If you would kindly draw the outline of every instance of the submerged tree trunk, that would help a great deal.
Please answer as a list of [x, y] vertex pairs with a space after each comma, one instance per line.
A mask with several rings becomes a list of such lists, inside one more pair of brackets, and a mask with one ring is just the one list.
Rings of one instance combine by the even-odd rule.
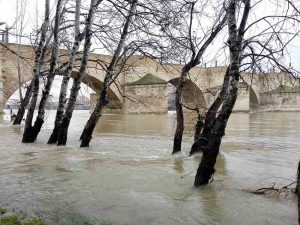
[[[185, 80], [189, 72], [193, 67], [197, 66], [200, 62], [200, 58], [201, 58], [208, 47], [213, 41], [217, 36], [222, 29], [226, 21], [226, 14], [217, 24], [213, 29], [213, 30], [207, 39], [202, 45], [196, 55], [194, 44], [192, 42], [191, 45], [191, 49], [193, 53], [191, 59], [187, 65], [183, 67], [181, 73], [179, 81], [176, 88], [175, 98], [175, 102], [177, 121], [173, 145], [173, 150], [172, 154], [179, 152], [181, 149], [182, 138], [184, 129], [184, 118], [182, 106], [181, 102], [182, 100], [182, 93], [184, 85]], [[193, 6], [192, 4], [191, 11], [191, 15], [192, 17]], [[191, 29], [189, 33], [192, 33]], [[193, 26], [190, 26], [190, 30], [191, 28]]]
[[205, 116], [205, 120], [201, 134], [200, 134], [198, 139], [195, 140], [190, 152], [190, 156], [196, 153], [201, 152], [206, 148], [210, 137], [212, 128], [214, 124], [216, 117], [218, 111], [223, 102], [228, 86], [229, 82], [229, 67], [228, 67], [225, 74], [221, 90], [217, 97], [212, 104], [207, 112]]
[[59, 127], [60, 122], [61, 123], [63, 116], [65, 107], [67, 100], [67, 91], [70, 78], [75, 62], [77, 57], [77, 53], [80, 45], [84, 37], [84, 33], [80, 33], [80, 26], [79, 28], [80, 20], [80, 14], [81, 0], [76, 0], [75, 21], [75, 38], [69, 60], [68, 65], [64, 73], [63, 78], [61, 85], [59, 98], [59, 102], [57, 110], [54, 124], [54, 128], [50, 137], [48, 141], [48, 144], [52, 144], [57, 143]]
[[225, 130], [228, 119], [230, 116], [236, 100], [238, 91], [238, 87], [237, 87], [239, 79], [239, 66], [231, 66], [232, 74], [233, 78], [230, 85], [229, 91], [224, 101], [221, 111], [218, 116], [212, 129], [207, 147], [203, 149], [203, 154], [196, 176], [194, 185], [197, 187], [201, 185], [208, 184], [210, 179], [215, 171], [214, 166], [216, 162], [217, 157], [219, 153], [219, 150], [222, 138], [225, 134]]
[[80, 138], [81, 142], [80, 148], [81, 147], [88, 147], [90, 142], [92, 138], [92, 134], [96, 125], [98, 122], [101, 116], [102, 109], [108, 104], [107, 93], [109, 87], [109, 83], [108, 79], [110, 79], [108, 77], [105, 81], [104, 79], [103, 87], [99, 98], [97, 101], [96, 106], [88, 121], [87, 122], [83, 131]]
[[35, 141], [39, 132], [40, 132], [42, 126], [44, 122], [45, 112], [45, 108], [50, 92], [55, 75], [55, 71], [58, 60], [59, 54], [59, 27], [61, 16], [62, 4], [62, 0], [58, 0], [57, 3], [55, 19], [54, 32], [53, 30], [54, 38], [51, 59], [50, 64], [50, 68], [49, 73], [47, 77], [47, 81], [44, 89], [42, 93], [42, 95], [39, 106], [38, 114], [35, 122], [33, 128], [32, 141]]
[[87, 19], [86, 18], [85, 35], [85, 41], [84, 46], [83, 55], [79, 72], [79, 75], [74, 78], [73, 84], [71, 90], [70, 97], [64, 114], [61, 122], [58, 129], [57, 144], [58, 145], [65, 145], [67, 141], [68, 128], [70, 123], [78, 94], [80, 87], [81, 82], [85, 75], [86, 71], [89, 54], [90, 50], [92, 34], [92, 26], [95, 12], [98, 6], [101, 2], [103, 0], [92, 0], [91, 3]]
[[101, 92], [99, 98], [97, 99], [97, 103], [95, 108], [88, 121], [87, 122], [80, 138], [81, 142], [81, 146], [79, 147], [88, 147], [91, 140], [93, 131], [101, 116], [102, 109], [108, 104], [108, 91], [110, 84], [111, 81], [113, 77], [115, 68], [118, 60], [120, 56], [122, 49], [123, 48], [128, 35], [128, 31], [131, 21], [132, 17], [133, 17], [137, 2], [137, 0], [133, 0], [130, 7], [129, 12], [124, 25], [122, 33], [120, 37], [119, 42], [109, 66], [103, 83]]
[[33, 87], [31, 100], [28, 112], [26, 118], [25, 125], [22, 142], [24, 143], [28, 143], [34, 141], [32, 122], [33, 116], [37, 101], [39, 89], [39, 83], [40, 71], [42, 64], [42, 54], [43, 50], [45, 47], [46, 36], [49, 25], [49, 1], [51, 0], [45, 0], [45, 18], [42, 27], [41, 35], [38, 47], [36, 51], [35, 62], [33, 72], [34, 77], [33, 80]]
[[48, 141], [48, 144], [53, 144], [57, 142], [58, 130], [59, 125], [62, 119], [64, 113], [64, 109], [67, 101], [67, 91], [68, 85], [70, 78], [69, 76], [63, 76], [63, 79], [61, 85], [59, 98], [59, 102], [57, 110], [54, 124], [54, 128], [50, 137]]
[[176, 119], [176, 128], [174, 138], [173, 146], [173, 150], [172, 154], [174, 154], [181, 151], [181, 147], [182, 139], [184, 128], [184, 117], [182, 105], [182, 94], [184, 83], [184, 79], [185, 79], [182, 75], [179, 80], [179, 83], [177, 87], [176, 86], [175, 99]]
[[208, 184], [211, 178], [215, 171], [215, 165], [221, 143], [222, 138], [224, 135], [227, 122], [232, 112], [235, 103], [237, 98], [238, 91], [238, 87], [240, 72], [240, 61], [242, 50], [242, 46], [245, 28], [249, 13], [250, 9], [250, 0], [244, 1], [245, 6], [241, 22], [239, 29], [237, 29], [236, 9], [238, 4], [236, 0], [230, 0], [227, 7], [228, 15], [228, 23], [229, 37], [228, 42], [230, 54], [230, 66], [229, 70], [230, 81], [228, 89], [220, 112], [216, 119], [216, 120], [212, 129], [207, 148], [203, 149], [203, 155], [197, 171], [194, 183], [195, 186], [198, 187], [202, 185]]
[[204, 124], [199, 111], [197, 108], [197, 115], [198, 113], [197, 120], [197, 121], [195, 125], [194, 141], [195, 142], [196, 142], [200, 139], [202, 130], [203, 130]]
[[25, 113], [26, 108], [30, 100], [32, 94], [33, 84], [33, 80], [32, 80], [27, 88], [26, 92], [24, 97], [20, 103], [16, 117], [13, 123], [13, 125], [17, 125], [21, 124], [22, 121]]

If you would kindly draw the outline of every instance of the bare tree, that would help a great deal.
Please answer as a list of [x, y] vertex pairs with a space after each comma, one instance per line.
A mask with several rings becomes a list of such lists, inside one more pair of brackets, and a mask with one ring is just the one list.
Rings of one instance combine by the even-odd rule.
[[92, 30], [92, 26], [94, 18], [95, 13], [99, 5], [102, 1], [103, 0], [91, 0], [91, 3], [87, 19], [86, 20], [86, 24], [84, 33], [85, 37], [85, 40], [83, 54], [78, 76], [75, 77], [73, 83], [71, 90], [70, 97], [64, 114], [60, 124], [59, 125], [57, 141], [57, 145], [65, 145], [67, 141], [67, 137], [69, 125], [71, 120], [76, 100], [80, 87], [80, 85], [84, 77], [86, 72], [89, 55], [91, 43], [92, 36], [93, 34]]
[[59, 125], [63, 117], [65, 107], [67, 100], [67, 90], [72, 71], [75, 65], [76, 60], [78, 56], [78, 51], [81, 43], [84, 38], [84, 33], [80, 33], [80, 14], [81, 0], [76, 0], [75, 19], [75, 33], [74, 35], [75, 37], [71, 53], [69, 58], [68, 65], [64, 72], [60, 90], [59, 101], [54, 124], [54, 128], [52, 133], [48, 141], [48, 144], [53, 144], [57, 142], [58, 135]]
[[103, 84], [101, 90], [99, 98], [97, 100], [96, 106], [94, 110], [86, 124], [81, 136], [81, 147], [85, 147], [89, 146], [90, 141], [92, 138], [92, 134], [95, 127], [101, 116], [102, 109], [108, 104], [108, 90], [110, 85], [115, 77], [115, 68], [120, 58], [119, 58], [122, 52], [123, 47], [124, 47], [127, 36], [128, 36], [130, 24], [138, 1], [136, 0], [132, 0], [130, 3], [130, 8], [123, 27], [122, 33], [119, 40], [118, 44], [114, 53], [111, 61], [107, 69]]
[[208, 47], [213, 41], [217, 36], [222, 29], [226, 21], [226, 13], [224, 16], [222, 10], [219, 14], [213, 26], [209, 32], [203, 38], [202, 43], [199, 47], [198, 51], [196, 50], [196, 46], [193, 40], [192, 36], [194, 8], [197, 1], [194, 1], [188, 4], [191, 4], [190, 9], [190, 17], [188, 31], [188, 41], [189, 45], [187, 47], [191, 54], [190, 60], [186, 63], [184, 67], [182, 68], [179, 81], [176, 87], [175, 98], [175, 103], [177, 120], [176, 129], [174, 137], [173, 150], [173, 154], [181, 151], [181, 147], [182, 139], [184, 128], [184, 119], [182, 101], [182, 93], [185, 82], [189, 72], [192, 68], [200, 64], [200, 60], [204, 53]]
[[[206, 121], [201, 136], [203, 139], [194, 144], [191, 153], [198, 151], [203, 151], [203, 156], [198, 169], [195, 179], [195, 186], [203, 185], [208, 183], [215, 170], [214, 167], [219, 151], [222, 138], [225, 133], [228, 119], [232, 112], [237, 97], [239, 79], [243, 80], [242, 71], [246, 71], [250, 69], [253, 73], [258, 70], [261, 71], [271, 65], [276, 65], [281, 73], [287, 73], [293, 75], [292, 69], [287, 67], [282, 56], [289, 42], [295, 38], [299, 33], [298, 29], [292, 30], [289, 25], [295, 23], [299, 23], [299, 19], [293, 12], [289, 12], [289, 6], [285, 12], [281, 12], [276, 15], [267, 15], [250, 22], [247, 27], [248, 16], [254, 6], [251, 7], [250, 1], [242, 1], [232, 0], [225, 6], [228, 14], [228, 34], [229, 36], [227, 44], [229, 48], [230, 56], [229, 66], [225, 75], [222, 89], [215, 101], [206, 115]], [[262, 21], [266, 22], [267, 26], [263, 26], [262, 30], [256, 29], [254, 33], [253, 31], [245, 38], [245, 33]], [[237, 29], [237, 21], [241, 20], [239, 27]], [[240, 14], [236, 13], [242, 10], [244, 12]], [[264, 62], [266, 66], [262, 66]]]
[[54, 27], [53, 32], [53, 37], [54, 37], [52, 45], [52, 53], [50, 61], [50, 66], [49, 73], [47, 77], [47, 81], [43, 91], [39, 106], [38, 114], [32, 130], [32, 137], [30, 141], [35, 141], [38, 134], [44, 122], [45, 113], [45, 109], [46, 103], [48, 99], [52, 85], [55, 76], [55, 72], [59, 56], [59, 47], [60, 43], [59, 36], [59, 29], [62, 13], [63, 4], [63, 0], [58, 0], [57, 3], [56, 10]]
[[22, 142], [25, 143], [32, 142], [33, 138], [33, 131], [32, 122], [33, 116], [37, 101], [39, 89], [39, 80], [42, 61], [43, 61], [42, 56], [43, 49], [45, 48], [46, 37], [50, 19], [49, 18], [49, 0], [45, 0], [45, 16], [41, 31], [41, 34], [39, 44], [36, 51], [35, 62], [33, 70], [33, 85], [32, 96], [30, 104], [25, 123], [25, 125]]

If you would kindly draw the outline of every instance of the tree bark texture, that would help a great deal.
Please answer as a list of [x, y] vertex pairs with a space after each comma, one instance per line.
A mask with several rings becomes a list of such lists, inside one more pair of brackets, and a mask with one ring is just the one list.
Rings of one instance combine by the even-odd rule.
[[198, 139], [195, 140], [190, 152], [190, 156], [196, 153], [201, 152], [206, 148], [208, 143], [212, 128], [214, 124], [216, 117], [218, 111], [223, 102], [228, 86], [229, 82], [229, 67], [228, 67], [225, 74], [221, 90], [217, 97], [212, 104], [207, 112], [205, 116], [205, 120], [204, 122], [203, 129], [200, 134]]
[[173, 150], [172, 154], [174, 154], [181, 151], [181, 147], [183, 134], [184, 130], [184, 117], [182, 103], [182, 93], [184, 85], [185, 75], [180, 77], [178, 86], [176, 88], [175, 95], [175, 99], [176, 119], [176, 127], [173, 144]]
[[67, 100], [67, 91], [70, 78], [69, 76], [65, 75], [63, 78], [60, 89], [59, 101], [54, 124], [54, 128], [50, 137], [48, 141], [48, 144], [54, 144], [57, 142], [58, 132], [58, 128], [63, 116], [65, 107]]
[[[200, 58], [201, 58], [208, 47], [217, 36], [224, 26], [224, 25], [226, 21], [226, 15], [225, 15], [220, 22], [219, 21], [207, 39], [203, 44], [197, 53], [198, 54], [193, 54], [191, 59], [187, 65], [183, 67], [180, 77], [179, 81], [176, 87], [175, 101], [175, 105], [177, 120], [176, 128], [174, 138], [173, 146], [173, 150], [172, 154], [179, 152], [181, 149], [182, 138], [184, 129], [184, 118], [181, 102], [182, 96], [182, 92], [184, 87], [184, 83], [187, 76], [189, 72], [193, 67], [197, 66], [200, 62]], [[195, 50], [192, 43], [192, 49], [194, 53], [196, 51]]]
[[91, 43], [92, 33], [92, 26], [95, 12], [102, 0], [92, 0], [91, 3], [87, 19], [86, 18], [85, 35], [85, 41], [84, 46], [83, 55], [80, 68], [79, 71], [79, 75], [74, 78], [73, 84], [71, 90], [70, 97], [64, 114], [58, 129], [58, 134], [57, 145], [65, 145], [67, 141], [67, 137], [69, 125], [71, 120], [76, 101], [80, 87], [81, 82], [85, 75], [88, 61]]
[[54, 124], [54, 128], [50, 137], [48, 141], [48, 144], [53, 144], [57, 143], [58, 138], [59, 124], [61, 123], [64, 113], [65, 107], [67, 100], [67, 91], [69, 82], [74, 65], [77, 58], [79, 47], [84, 37], [84, 33], [80, 33], [80, 26], [79, 28], [80, 20], [80, 14], [81, 0], [76, 0], [75, 19], [75, 37], [70, 56], [69, 60], [68, 65], [64, 73], [63, 78], [60, 89], [59, 101], [57, 110]]
[[39, 106], [38, 114], [34, 124], [33, 129], [32, 139], [33, 141], [37, 139], [38, 133], [39, 133], [44, 122], [45, 112], [45, 108], [50, 92], [55, 75], [55, 71], [57, 64], [59, 56], [59, 27], [61, 19], [61, 15], [63, 3], [63, 0], [58, 0], [57, 3], [55, 18], [54, 30], [53, 33], [54, 37], [52, 50], [49, 73], [47, 77], [47, 81], [44, 89], [42, 93], [42, 95]]
[[81, 142], [81, 146], [79, 147], [88, 147], [91, 140], [93, 131], [99, 120], [101, 116], [102, 109], [109, 103], [108, 97], [108, 93], [109, 87], [114, 75], [114, 72], [115, 68], [120, 56], [126, 40], [127, 39], [129, 27], [138, 1], [137, 0], [133, 0], [130, 7], [129, 12], [127, 16], [117, 47], [115, 51], [112, 59], [108, 67], [102, 87], [99, 98], [97, 100], [96, 106], [88, 121], [87, 122], [83, 131], [80, 138]]
[[30, 100], [32, 94], [33, 84], [33, 80], [32, 80], [27, 88], [24, 98], [22, 99], [19, 107], [18, 110], [16, 117], [13, 123], [13, 125], [20, 125], [23, 119], [25, 112], [27, 106]]
[[236, 0], [230, 0], [228, 6], [227, 10], [228, 14], [228, 27], [229, 37], [228, 41], [230, 56], [230, 69], [229, 73], [230, 79], [229, 86], [226, 94], [224, 100], [221, 110], [215, 121], [214, 125], [212, 129], [207, 148], [203, 149], [203, 155], [197, 171], [194, 183], [195, 187], [208, 184], [211, 178], [215, 171], [214, 167], [218, 156], [222, 138], [224, 135], [228, 120], [232, 112], [235, 103], [237, 98], [238, 90], [238, 86], [240, 74], [240, 60], [242, 51], [242, 47], [244, 32], [250, 9], [250, 0], [244, 1], [245, 6], [241, 22], [238, 30], [237, 28], [236, 9], [238, 4]]
[[34, 141], [32, 122], [33, 116], [37, 101], [39, 89], [39, 84], [40, 70], [42, 63], [43, 59], [42, 58], [43, 49], [45, 48], [46, 36], [49, 25], [49, 8], [50, 0], [45, 0], [45, 16], [41, 31], [41, 35], [38, 47], [37, 46], [35, 60], [33, 71], [33, 86], [32, 95], [31, 99], [30, 104], [26, 118], [25, 125], [22, 142], [24, 143], [28, 143]]

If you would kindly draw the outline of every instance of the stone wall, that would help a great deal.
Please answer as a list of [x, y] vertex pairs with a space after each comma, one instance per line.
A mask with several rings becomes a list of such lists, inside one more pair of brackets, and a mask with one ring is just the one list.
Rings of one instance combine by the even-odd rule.
[[250, 107], [249, 88], [245, 87], [239, 87], [237, 100], [236, 101], [235, 105], [233, 109], [234, 112], [249, 112], [250, 110], [249, 105]]
[[154, 84], [150, 85], [139, 85], [125, 86], [125, 91], [127, 98], [125, 98], [124, 109], [125, 113], [152, 113], [163, 114], [168, 112], [168, 103], [167, 88], [167, 84]]
[[2, 70], [3, 66], [2, 65], [2, 52], [0, 49], [0, 113], [2, 113], [4, 105], [3, 96], [3, 83]]
[[[151, 86], [150, 91], [155, 98], [148, 94], [148, 86], [135, 87], [137, 88], [139, 104], [133, 104], [128, 101], [124, 102], [123, 96], [126, 95], [136, 98], [133, 93], [135, 92], [134, 87], [124, 86], [125, 84], [134, 82], [143, 77], [148, 73], [154, 74], [159, 78], [163, 80], [174, 84], [180, 75], [183, 65], [173, 64], [166, 64], [162, 65], [158, 62], [149, 58], [137, 56], [133, 56], [128, 62], [129, 67], [125, 72], [120, 74], [116, 82], [119, 85], [112, 84], [109, 91], [109, 95], [112, 100], [108, 110], [132, 113], [145, 113], [149, 112], [162, 113], [167, 113], [167, 94], [166, 87], [155, 88]], [[8, 99], [19, 87], [18, 81], [17, 64], [17, 54], [21, 56], [21, 83], [24, 83], [32, 78], [32, 66], [34, 63], [34, 46], [11, 44], [5, 46], [0, 46], [1, 55], [0, 70], [0, 100], [1, 104], [5, 103]], [[264, 93], [272, 91], [280, 85], [294, 86], [300, 83], [299, 79], [294, 79], [287, 75], [272, 72], [267, 74], [252, 74], [242, 73], [243, 81], [252, 87], [248, 93], [243, 90], [240, 91], [235, 111], [250, 111], [260, 105], [260, 99], [261, 95], [265, 98]], [[217, 88], [222, 85], [226, 67], [214, 67], [208, 68], [194, 67], [189, 74], [189, 79], [191, 84], [183, 94], [186, 103], [192, 104], [194, 99], [201, 100], [197, 104], [204, 108], [209, 107], [215, 96], [209, 95], [207, 90]], [[112, 56], [90, 53], [89, 72], [83, 81], [97, 93], [101, 90], [103, 80], [105, 72], [97, 63], [99, 60], [103, 63], [109, 64]], [[281, 98], [280, 96], [276, 99], [268, 101], [263, 98], [264, 104], [261, 109], [268, 108], [272, 108], [270, 101], [274, 103], [273, 108], [278, 108], [278, 104], [279, 99], [283, 102], [279, 108], [287, 110], [298, 108], [298, 102], [296, 93], [290, 93], [291, 99]], [[61, 63], [68, 61], [68, 53], [62, 50]], [[156, 94], [161, 92], [161, 95]]]
[[281, 92], [283, 93], [261, 93], [261, 97], [260, 108], [261, 110], [270, 111], [300, 111], [300, 94], [299, 92], [291, 93], [287, 93]]

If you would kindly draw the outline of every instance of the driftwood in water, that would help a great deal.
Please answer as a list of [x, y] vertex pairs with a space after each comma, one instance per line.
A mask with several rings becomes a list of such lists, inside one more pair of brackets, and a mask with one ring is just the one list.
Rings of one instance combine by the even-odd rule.
[[281, 187], [276, 187], [276, 185], [274, 182], [273, 185], [269, 187], [265, 187], [254, 190], [244, 190], [247, 192], [258, 195], [265, 195], [282, 196], [288, 196], [289, 193], [295, 193], [295, 188], [291, 187], [291, 186], [296, 184], [296, 182], [293, 182], [289, 184]]

